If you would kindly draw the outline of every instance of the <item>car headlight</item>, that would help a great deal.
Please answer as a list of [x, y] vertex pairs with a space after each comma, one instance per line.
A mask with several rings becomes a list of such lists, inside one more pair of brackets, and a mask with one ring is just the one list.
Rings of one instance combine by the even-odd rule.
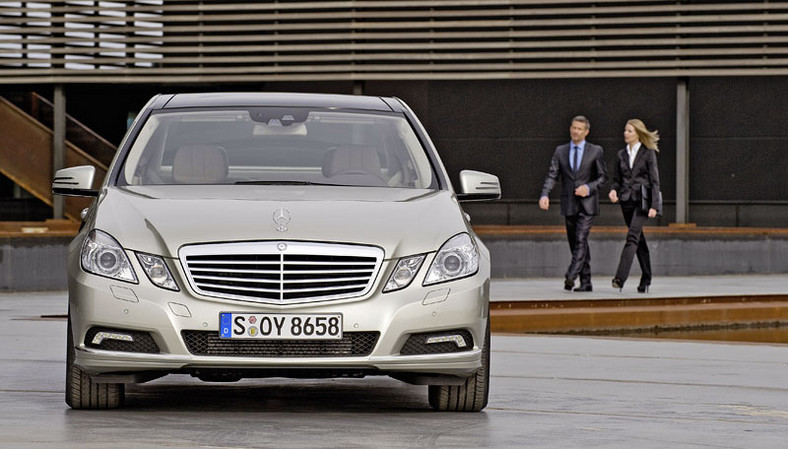
[[468, 233], [461, 233], [451, 238], [443, 244], [432, 263], [423, 283], [425, 286], [444, 282], [470, 276], [474, 274], [478, 271], [479, 263], [479, 253], [477, 247]]
[[83, 244], [81, 254], [81, 264], [83, 269], [87, 272], [101, 276], [133, 283], [138, 283], [137, 278], [132, 268], [129, 260], [124, 250], [115, 239], [105, 232], [98, 230], [92, 230], [88, 235]]
[[388, 280], [383, 290], [384, 293], [401, 289], [406, 287], [410, 284], [420, 268], [425, 258], [425, 255], [418, 255], [414, 256], [406, 257], [400, 259]]
[[144, 271], [151, 282], [155, 285], [168, 290], [179, 291], [179, 289], [167, 265], [162, 257], [152, 255], [143, 253], [137, 253], [137, 257]]

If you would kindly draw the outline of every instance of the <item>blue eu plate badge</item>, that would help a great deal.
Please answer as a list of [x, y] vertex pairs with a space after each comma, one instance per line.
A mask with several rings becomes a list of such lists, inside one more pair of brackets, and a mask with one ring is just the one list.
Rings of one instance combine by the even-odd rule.
[[220, 313], [220, 338], [231, 338], [232, 318], [232, 313]]

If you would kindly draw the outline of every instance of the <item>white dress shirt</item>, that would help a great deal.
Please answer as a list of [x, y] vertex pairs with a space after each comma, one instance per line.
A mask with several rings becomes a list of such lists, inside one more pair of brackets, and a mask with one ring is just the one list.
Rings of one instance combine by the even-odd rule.
[[634, 146], [634, 148], [630, 148], [630, 145], [627, 145], [627, 150], [629, 157], [629, 167], [632, 168], [637, 154], [641, 146], [641, 142], [637, 142]]

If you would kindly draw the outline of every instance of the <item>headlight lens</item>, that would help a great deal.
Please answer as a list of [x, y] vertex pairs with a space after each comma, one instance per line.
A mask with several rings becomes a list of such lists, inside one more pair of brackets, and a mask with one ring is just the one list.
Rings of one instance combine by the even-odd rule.
[[152, 283], [162, 288], [176, 291], [180, 291], [167, 265], [162, 257], [152, 255], [143, 253], [137, 253], [137, 257], [144, 271]]
[[398, 262], [383, 290], [384, 294], [386, 292], [395, 291], [407, 287], [412, 281], [415, 276], [418, 272], [425, 258], [425, 255], [417, 255], [415, 256], [401, 258]]
[[444, 282], [470, 276], [474, 274], [478, 271], [479, 263], [479, 253], [477, 247], [468, 233], [463, 233], [455, 236], [450, 239], [441, 247], [432, 263], [423, 283], [425, 286]]
[[88, 235], [83, 245], [81, 253], [81, 264], [83, 269], [87, 272], [101, 276], [133, 283], [138, 283], [137, 278], [132, 268], [129, 260], [125, 252], [115, 239], [105, 232], [98, 230], [92, 230]]

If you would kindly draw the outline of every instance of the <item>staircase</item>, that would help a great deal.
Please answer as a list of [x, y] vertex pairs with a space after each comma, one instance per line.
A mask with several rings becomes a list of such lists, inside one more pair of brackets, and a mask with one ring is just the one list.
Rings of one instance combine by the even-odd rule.
[[[15, 97], [13, 102], [0, 96], [0, 172], [34, 196], [51, 207], [53, 203], [51, 184], [53, 176], [52, 167], [52, 145], [53, 133], [51, 129], [52, 113], [52, 104], [34, 93], [27, 100], [20, 96]], [[106, 175], [107, 167], [115, 152], [114, 146], [71, 117], [67, 115], [65, 166], [92, 165], [96, 167], [95, 189], [101, 183]], [[66, 198], [65, 214], [70, 220], [80, 221], [80, 212], [91, 204], [92, 198]], [[22, 105], [29, 113], [16, 104]]]

